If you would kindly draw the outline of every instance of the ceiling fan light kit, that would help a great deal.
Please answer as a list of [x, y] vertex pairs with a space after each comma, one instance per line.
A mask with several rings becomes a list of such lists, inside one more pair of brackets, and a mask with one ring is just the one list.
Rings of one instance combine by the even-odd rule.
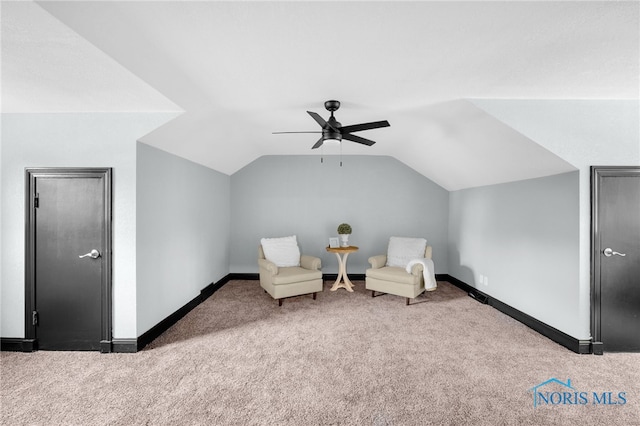
[[[338, 122], [334, 116], [334, 112], [340, 108], [340, 102], [336, 100], [329, 100], [324, 103], [325, 109], [331, 113], [329, 120], [324, 120], [319, 114], [309, 111], [306, 112], [319, 124], [322, 129], [322, 135], [318, 141], [312, 146], [312, 149], [317, 149], [325, 143], [330, 141], [335, 142], [341, 142], [345, 140], [362, 144], [367, 146], [371, 146], [377, 142], [352, 134], [354, 132], [391, 126], [387, 120], [381, 121], [357, 124], [343, 127], [340, 122]], [[274, 132], [274, 134], [289, 133], [314, 133], [307, 131], [299, 132]]]

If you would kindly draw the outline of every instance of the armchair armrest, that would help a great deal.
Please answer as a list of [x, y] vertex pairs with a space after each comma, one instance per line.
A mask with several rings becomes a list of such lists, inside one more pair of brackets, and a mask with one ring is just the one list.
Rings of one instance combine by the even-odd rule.
[[266, 259], [258, 259], [258, 263], [260, 268], [262, 268], [266, 269], [269, 273], [273, 275], [277, 275], [278, 273], [278, 267], [272, 262]]
[[425, 267], [421, 264], [416, 264], [412, 266], [411, 270], [411, 274], [415, 276], [421, 276], [423, 272], [424, 268]]
[[377, 255], [369, 258], [368, 261], [372, 266], [373, 269], [376, 269], [384, 267], [386, 263], [387, 257], [386, 255]]
[[320, 270], [321, 268], [321, 260], [320, 258], [308, 255], [301, 255], [300, 262], [300, 266], [305, 269], [314, 270]]

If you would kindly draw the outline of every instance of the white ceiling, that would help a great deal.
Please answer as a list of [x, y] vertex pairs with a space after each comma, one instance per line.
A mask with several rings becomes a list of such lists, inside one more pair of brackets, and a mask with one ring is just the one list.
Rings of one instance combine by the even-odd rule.
[[[336, 116], [343, 125], [388, 119], [392, 127], [358, 133], [379, 142], [371, 148], [343, 141], [343, 154], [391, 155], [449, 190], [538, 177], [576, 169], [571, 165], [474, 105], [473, 99], [639, 99], [640, 2], [631, 2], [219, 2], [215, 1], [105, 2], [86, 1], [2, 2], [2, 112], [181, 111], [181, 116], [143, 137], [141, 141], [230, 175], [262, 155], [318, 155], [310, 149], [319, 135], [271, 135], [272, 131], [319, 130], [306, 109], [328, 116], [322, 102], [336, 98], [343, 103]], [[326, 146], [324, 155], [339, 154], [339, 147]]]

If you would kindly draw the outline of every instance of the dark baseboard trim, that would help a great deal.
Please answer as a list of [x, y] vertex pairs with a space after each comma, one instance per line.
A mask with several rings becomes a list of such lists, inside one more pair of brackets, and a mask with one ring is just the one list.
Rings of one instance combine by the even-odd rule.
[[469, 296], [477, 300], [482, 303], [488, 304], [501, 312], [513, 318], [546, 337], [574, 352], [580, 354], [591, 354], [591, 342], [588, 340], [580, 340], [566, 334], [547, 324], [540, 321], [535, 318], [516, 309], [482, 292], [454, 277], [447, 275], [445, 280], [458, 287], [469, 294]]
[[489, 304], [500, 311], [521, 322], [539, 333], [572, 351], [580, 354], [580, 340], [566, 334], [512, 307], [496, 299], [490, 298]]
[[112, 351], [118, 353], [134, 353], [141, 350], [167, 330], [197, 306], [221, 288], [232, 279], [230, 273], [216, 283], [212, 283], [200, 291], [200, 294], [140, 336], [136, 339], [113, 339], [112, 344]]
[[[366, 279], [366, 274], [355, 274], [348, 273], [350, 280], [357, 281], [365, 281]], [[335, 281], [337, 278], [338, 274], [334, 273], [332, 274], [323, 274], [323, 280], [330, 281]], [[444, 281], [448, 279], [448, 275], [444, 274], [436, 274], [436, 280], [440, 280]]]
[[20, 338], [0, 338], [0, 351], [21, 352], [32, 352], [37, 350], [37, 343], [34, 339]]
[[228, 274], [216, 283], [212, 283], [208, 285], [208, 286], [201, 290], [200, 298], [201, 302], [207, 299], [231, 280], [230, 276], [233, 274]]
[[581, 354], [590, 354], [594, 353], [592, 349], [592, 344], [591, 340], [578, 340], [578, 353]]
[[[231, 273], [229, 275], [231, 280], [259, 280], [259, 273]], [[323, 274], [322, 278], [326, 281], [336, 280], [338, 275], [336, 272], [332, 274]], [[351, 280], [365, 280], [365, 274], [348, 274]]]
[[443, 274], [442, 280], [450, 283], [467, 292], [470, 297], [484, 304], [489, 304], [489, 296], [473, 287], [458, 279], [447, 274]]
[[146, 346], [158, 337], [176, 323], [194, 308], [201, 303], [201, 296], [199, 295], [183, 306], [137, 338], [137, 350], [140, 351]]
[[[227, 276], [229, 280], [259, 280], [259, 273], [231, 273]], [[365, 274], [348, 274], [350, 279], [353, 280], [364, 281], [366, 277]], [[336, 272], [331, 274], [323, 274], [323, 280], [329, 281], [332, 280], [336, 280], [338, 275]], [[446, 274], [436, 274], [436, 280], [440, 280], [445, 281], [451, 278]]]
[[[101, 353], [134, 353], [141, 350], [173, 325], [193, 309], [213, 294], [232, 279], [238, 279], [233, 277], [233, 274], [228, 274], [216, 283], [212, 283], [200, 291], [199, 295], [160, 322], [136, 339], [121, 339], [115, 338], [111, 341], [100, 341]], [[0, 350], [5, 351], [32, 352], [38, 349], [36, 340], [32, 339], [18, 338], [0, 338]]]
[[[259, 280], [259, 273], [232, 273], [227, 276], [229, 280]], [[364, 281], [367, 275], [363, 274], [353, 274], [349, 273], [348, 275], [351, 280], [358, 281]], [[326, 273], [321, 277], [326, 281], [336, 281], [338, 274], [336, 273]], [[448, 274], [436, 274], [436, 280], [446, 281], [452, 278]]]
[[113, 338], [111, 348], [112, 348], [112, 352], [117, 353], [133, 353], [137, 352], [138, 348], [138, 339], [117, 339]]
[[[477, 301], [489, 305], [520, 322], [555, 342], [578, 354], [589, 354], [597, 351], [597, 344], [593, 346], [590, 340], [580, 340], [566, 334], [482, 292], [458, 279], [447, 274], [436, 274], [436, 280], [449, 282], [466, 292]], [[143, 334], [136, 339], [113, 339], [111, 343], [111, 351], [115, 353], [134, 353], [141, 350], [167, 330], [193, 309], [221, 288], [231, 280], [259, 280], [259, 273], [230, 273], [216, 283], [212, 283], [200, 291], [200, 295], [196, 297]], [[0, 350], [5, 351], [32, 352], [37, 350], [37, 343], [34, 339], [16, 338], [0, 338]], [[365, 274], [351, 274], [350, 279], [355, 280], [365, 280]], [[323, 274], [323, 280], [333, 280], [337, 279], [337, 274]], [[107, 347], [103, 346], [102, 351], [107, 352]]]
[[451, 278], [448, 274], [435, 274], [436, 281], [446, 281]]
[[229, 280], [259, 280], [259, 273], [231, 273], [226, 277], [229, 277]]
[[[365, 274], [352, 274], [347, 271], [349, 279], [353, 281], [364, 281], [365, 279]], [[323, 274], [322, 278], [323, 278], [324, 281], [334, 281], [337, 279], [338, 275], [337, 273], [333, 273], [331, 274]]]

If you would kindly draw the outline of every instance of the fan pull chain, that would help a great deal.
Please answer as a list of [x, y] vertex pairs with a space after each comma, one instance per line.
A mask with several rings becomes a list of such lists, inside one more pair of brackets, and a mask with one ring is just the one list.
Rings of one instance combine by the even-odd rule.
[[340, 167], [342, 167], [342, 141], [340, 141]]

